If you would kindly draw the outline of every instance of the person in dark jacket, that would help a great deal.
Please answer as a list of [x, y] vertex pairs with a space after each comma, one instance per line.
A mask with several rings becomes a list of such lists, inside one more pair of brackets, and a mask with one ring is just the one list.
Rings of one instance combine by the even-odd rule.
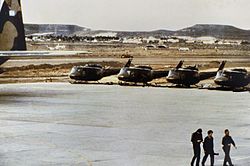
[[205, 166], [205, 162], [206, 162], [208, 156], [210, 155], [210, 158], [211, 166], [214, 166], [214, 154], [215, 156], [214, 149], [213, 136], [213, 132], [214, 131], [210, 130], [206, 133], [208, 133], [208, 136], [204, 139], [203, 146], [204, 151], [205, 155], [203, 158], [202, 162], [202, 166]]
[[201, 142], [203, 142], [202, 131], [202, 129], [198, 129], [197, 131], [192, 134], [191, 141], [193, 145], [194, 156], [193, 157], [191, 162], [191, 166], [193, 166], [196, 159], [196, 166], [199, 166], [200, 160], [200, 155], [201, 151], [200, 146]]
[[229, 136], [229, 131], [227, 128], [225, 131], [225, 135], [222, 140], [222, 146], [224, 147], [222, 147], [225, 154], [225, 156], [223, 166], [227, 166], [227, 162], [229, 165], [229, 166], [233, 166], [230, 156], [230, 152], [231, 146], [232, 144], [237, 150], [237, 148], [234, 141], [230, 135]]

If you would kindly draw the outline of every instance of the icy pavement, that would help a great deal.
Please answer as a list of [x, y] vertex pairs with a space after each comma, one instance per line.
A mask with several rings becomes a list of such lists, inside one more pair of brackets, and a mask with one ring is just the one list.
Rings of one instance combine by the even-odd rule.
[[215, 151], [220, 153], [220, 156], [215, 158], [215, 165], [222, 165], [224, 155], [221, 149], [221, 139], [225, 128], [229, 128], [238, 148], [237, 150], [232, 150], [232, 159], [236, 166], [250, 166], [250, 92], [239, 93], [190, 89], [123, 87], [117, 86], [82, 85], [73, 85], [65, 83], [54, 84], [24, 84], [0, 85], [0, 165], [13, 166], [48, 165], [115, 166], [182, 166], [189, 165], [192, 155], [192, 148], [190, 140], [192, 132], [201, 127], [206, 135], [206, 131], [210, 129], [214, 130], [215, 144]]

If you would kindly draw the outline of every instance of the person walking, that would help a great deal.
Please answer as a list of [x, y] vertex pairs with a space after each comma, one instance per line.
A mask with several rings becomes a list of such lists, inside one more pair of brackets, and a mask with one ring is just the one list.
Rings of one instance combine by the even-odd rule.
[[196, 166], [199, 166], [200, 160], [200, 154], [201, 152], [200, 145], [203, 141], [202, 133], [202, 129], [201, 128], [199, 129], [195, 132], [192, 134], [191, 141], [193, 145], [194, 156], [193, 157], [191, 162], [191, 166], [195, 166], [194, 165], [196, 159]]
[[233, 166], [230, 156], [230, 152], [231, 146], [232, 144], [235, 148], [236, 150], [237, 148], [234, 141], [230, 135], [229, 136], [229, 131], [227, 128], [225, 131], [225, 135], [222, 139], [222, 146], [223, 146], [222, 148], [225, 154], [225, 156], [223, 166], [227, 166], [227, 162], [229, 165], [229, 166]]
[[210, 155], [210, 160], [211, 166], [214, 166], [214, 154], [215, 156], [214, 149], [213, 135], [213, 131], [211, 130], [210, 130], [207, 132], [208, 136], [204, 139], [203, 146], [203, 147], [205, 155], [203, 158], [202, 162], [202, 166], [205, 166], [205, 162], [206, 162], [208, 156]]

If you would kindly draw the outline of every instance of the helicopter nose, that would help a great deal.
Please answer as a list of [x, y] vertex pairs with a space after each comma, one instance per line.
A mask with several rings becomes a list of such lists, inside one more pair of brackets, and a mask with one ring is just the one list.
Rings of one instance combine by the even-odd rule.
[[78, 76], [74, 73], [70, 73], [69, 77], [72, 79], [76, 79], [77, 77]]
[[173, 80], [178, 79], [176, 77], [172, 75], [173, 76], [167, 76], [167, 80]]
[[118, 79], [121, 80], [123, 80], [128, 77], [128, 74], [125, 68], [122, 68], [119, 73], [118, 75]]
[[119, 74], [118, 77], [119, 80], [123, 80], [126, 76], [123, 74]]
[[76, 79], [83, 76], [83, 73], [82, 73], [78, 71], [71, 71], [69, 75], [70, 78], [72, 79]]
[[175, 72], [176, 71], [170, 70], [168, 76], [167, 75], [166, 79], [172, 81], [170, 80], [175, 80], [179, 78], [177, 76]]
[[168, 79], [166, 80], [175, 80], [179, 78], [177, 76], [173, 74], [169, 74], [166, 78]]
[[120, 80], [124, 80], [128, 78], [129, 78], [129, 74], [126, 72], [120, 72], [118, 75], [118, 79]]
[[221, 77], [217, 77], [213, 80], [216, 82], [224, 82], [228, 81], [228, 78], [223, 76], [219, 76]]

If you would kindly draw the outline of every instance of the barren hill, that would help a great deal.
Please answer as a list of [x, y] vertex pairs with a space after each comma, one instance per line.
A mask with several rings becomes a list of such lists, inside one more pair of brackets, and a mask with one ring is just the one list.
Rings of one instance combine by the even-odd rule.
[[194, 26], [182, 29], [175, 32], [174, 35], [183, 36], [190, 36], [195, 37], [206, 36], [210, 36], [218, 38], [227, 39], [237, 39], [250, 40], [250, 31], [248, 30], [244, 30], [237, 28], [233, 26], [227, 25], [206, 24], [205, 24], [196, 24]]
[[87, 29], [87, 28], [75, 25], [56, 24], [55, 24], [25, 24], [25, 29], [26, 35], [37, 33], [54, 33], [56, 35], [71, 35], [77, 32], [82, 31], [90, 31], [90, 29]]
[[250, 30], [245, 30], [237, 28], [233, 26], [227, 25], [205, 24], [197, 24], [191, 27], [188, 27], [180, 30], [174, 31], [166, 30], [144, 31], [120, 31], [98, 30], [93, 30], [83, 27], [75, 25], [53, 24], [25, 24], [25, 28], [26, 34], [43, 33], [47, 33], [52, 32], [56, 35], [65, 35], [69, 36], [76, 35], [87, 36], [91, 36], [96, 35], [102, 33], [115, 33], [119, 37], [144, 37], [153, 36], [157, 37], [172, 36], [188, 36], [195, 37], [208, 36], [215, 37], [221, 39], [231, 39], [246, 40], [250, 40]]

